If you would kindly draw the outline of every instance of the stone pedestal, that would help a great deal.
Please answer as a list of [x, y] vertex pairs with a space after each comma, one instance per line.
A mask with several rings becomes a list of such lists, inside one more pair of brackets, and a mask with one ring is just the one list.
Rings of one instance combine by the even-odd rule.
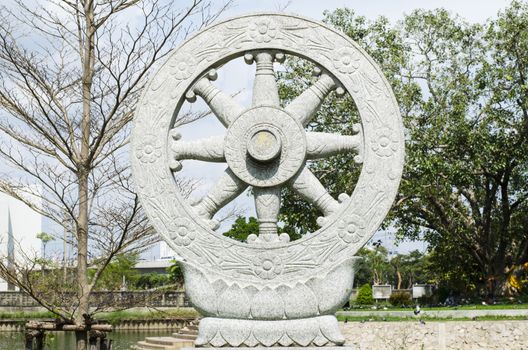
[[214, 318], [205, 318], [201, 320], [198, 337], [195, 342], [195, 346], [205, 346], [210, 345], [216, 347], [232, 346], [237, 347], [243, 346], [250, 347], [260, 346], [269, 347], [273, 346], [290, 347], [295, 345], [321, 347], [329, 344], [339, 346], [343, 345], [345, 340], [340, 331], [335, 316], [321, 316], [309, 318], [284, 320], [245, 320]]

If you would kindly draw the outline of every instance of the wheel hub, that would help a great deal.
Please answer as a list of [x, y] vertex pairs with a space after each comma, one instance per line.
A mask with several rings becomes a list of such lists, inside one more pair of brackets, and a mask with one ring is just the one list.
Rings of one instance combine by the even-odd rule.
[[237, 177], [251, 186], [264, 187], [270, 187], [279, 185], [287, 181], [296, 174], [304, 163], [306, 151], [306, 138], [304, 129], [297, 119], [279, 107], [271, 106], [257, 106], [241, 113], [229, 127], [225, 142], [225, 152], [226, 162]]
[[247, 141], [247, 150], [250, 157], [257, 161], [265, 163], [273, 160], [279, 156], [281, 149], [281, 140], [271, 129], [264, 126], [261, 130], [256, 131]]

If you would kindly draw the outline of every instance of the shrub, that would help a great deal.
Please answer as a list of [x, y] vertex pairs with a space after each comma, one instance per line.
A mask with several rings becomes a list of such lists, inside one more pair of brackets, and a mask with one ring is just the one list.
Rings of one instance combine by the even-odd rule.
[[167, 275], [155, 273], [148, 273], [146, 274], [140, 275], [135, 285], [135, 289], [150, 289], [160, 287], [169, 284], [170, 282], [169, 276]]
[[412, 305], [412, 301], [411, 296], [409, 293], [405, 292], [394, 292], [396, 293], [392, 293], [389, 299], [390, 304], [396, 307], [403, 307], [410, 306]]
[[372, 295], [372, 289], [370, 285], [368, 284], [363, 284], [365, 285], [361, 286], [358, 292], [357, 297], [355, 303], [359, 305], [372, 305], [376, 302], [375, 301]]

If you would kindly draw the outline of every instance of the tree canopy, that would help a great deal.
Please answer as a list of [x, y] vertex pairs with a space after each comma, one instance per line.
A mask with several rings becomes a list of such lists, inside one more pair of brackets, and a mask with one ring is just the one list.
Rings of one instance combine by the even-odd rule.
[[[507, 277], [528, 260], [528, 203], [528, 144], [528, 6], [526, 2], [515, 1], [495, 18], [481, 24], [472, 24], [442, 9], [430, 11], [416, 10], [393, 25], [383, 16], [371, 21], [346, 8], [325, 13], [325, 22], [344, 32], [366, 50], [379, 64], [395, 92], [406, 129], [406, 163], [399, 193], [384, 227], [396, 228], [400, 238], [423, 239], [429, 243], [431, 265], [438, 275], [438, 282], [466, 293], [486, 293], [492, 296], [518, 292], [509, 282]], [[309, 127], [318, 131], [349, 133], [360, 118], [351, 98], [338, 99], [333, 95], [323, 106]], [[315, 162], [309, 165], [333, 195], [352, 190], [360, 170], [351, 156]], [[280, 76], [281, 95], [286, 103], [312, 81], [309, 73], [313, 65], [304, 60], [289, 60]], [[290, 193], [285, 192], [281, 220], [303, 233], [317, 228], [315, 221], [319, 214]]]

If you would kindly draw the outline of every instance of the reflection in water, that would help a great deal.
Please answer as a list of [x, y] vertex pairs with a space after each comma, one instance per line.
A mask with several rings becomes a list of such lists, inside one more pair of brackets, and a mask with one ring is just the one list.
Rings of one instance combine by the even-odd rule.
[[[149, 330], [145, 331], [122, 331], [112, 332], [108, 335], [113, 341], [113, 350], [129, 350], [131, 346], [135, 344], [139, 341], [151, 336], [167, 336], [173, 333], [175, 330]], [[75, 341], [74, 332], [49, 332], [50, 335], [47, 342], [46, 350], [64, 350], [75, 349]], [[24, 350], [24, 334], [21, 332], [0, 332], [0, 350]]]

